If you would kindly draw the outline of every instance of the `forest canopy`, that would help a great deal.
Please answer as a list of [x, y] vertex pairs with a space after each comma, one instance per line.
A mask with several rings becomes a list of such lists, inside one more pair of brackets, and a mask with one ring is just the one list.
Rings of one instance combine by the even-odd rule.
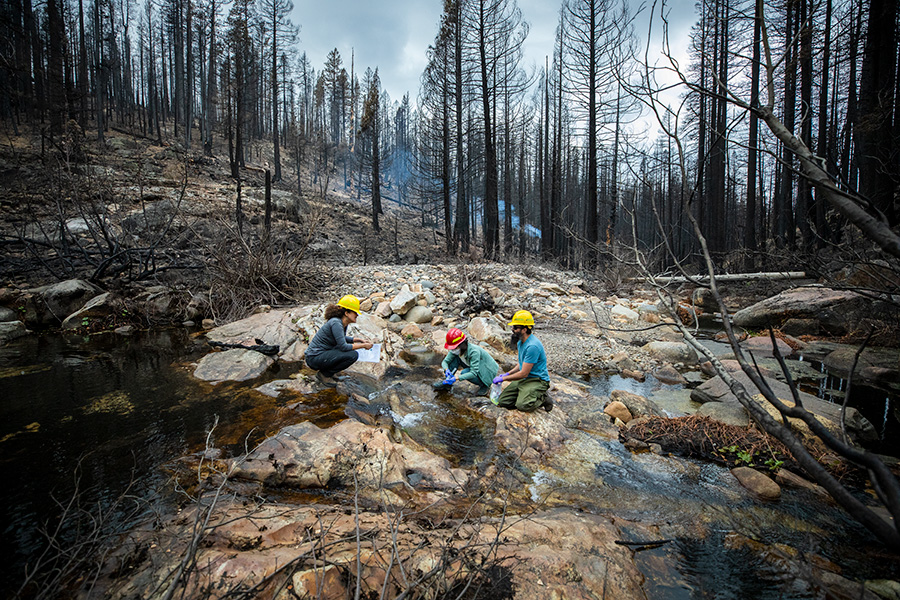
[[[690, 36], [689, 65], [671, 60], [685, 51], [666, 46], [668, 6], [657, 4], [640, 9], [655, 25], [648, 35], [673, 53], [660, 59], [647, 56], [631, 3], [612, 0], [565, 0], [560, 4], [554, 49], [535, 72], [524, 67], [522, 47], [530, 28], [515, 0], [445, 0], [418, 93], [394, 100], [381, 88], [377, 66], [334, 49], [322, 65], [312, 65], [297, 37], [299, 24], [291, 23], [291, 0], [46, 0], [1, 0], [2, 63], [0, 70], [0, 115], [10, 135], [31, 131], [52, 147], [75, 128], [102, 144], [110, 127], [228, 161], [232, 178], [239, 181], [257, 143], [269, 143], [266, 162], [274, 180], [308, 193], [307, 182], [315, 182], [322, 195], [336, 173], [359, 200], [371, 201], [372, 228], [377, 232], [384, 199], [421, 209], [424, 223], [440, 231], [451, 254], [479, 245], [487, 258], [533, 255], [575, 268], [605, 265], [626, 246], [654, 252], [656, 268], [697, 261], [699, 247], [687, 219], [695, 216], [714, 256], [733, 268], [775, 268], [850, 241], [846, 214], [834, 207], [806, 172], [797, 150], [759, 119], [769, 97], [772, 117], [808, 151], [834, 188], [851, 197], [860, 211], [890, 230], [899, 223], [900, 119], [897, 38], [898, 6], [891, 0], [703, 0]], [[678, 100], [660, 112], [659, 96], [674, 78], [680, 84]], [[652, 139], [632, 126], [638, 118], [657, 122]]]

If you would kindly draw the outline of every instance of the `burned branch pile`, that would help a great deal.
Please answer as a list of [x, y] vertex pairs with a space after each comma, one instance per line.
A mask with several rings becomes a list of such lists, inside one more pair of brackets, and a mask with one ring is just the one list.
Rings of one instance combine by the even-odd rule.
[[481, 290], [476, 287], [470, 290], [465, 299], [465, 304], [461, 311], [462, 315], [471, 314], [477, 314], [483, 311], [495, 312], [495, 305], [493, 297], [488, 293]]
[[748, 466], [776, 471], [782, 467], [799, 472], [799, 468], [788, 450], [782, 443], [754, 427], [749, 428], [727, 425], [706, 417], [692, 415], [678, 418], [653, 417], [623, 432], [623, 438], [649, 443], [657, 443], [667, 452], [687, 457], [709, 460], [731, 467]]

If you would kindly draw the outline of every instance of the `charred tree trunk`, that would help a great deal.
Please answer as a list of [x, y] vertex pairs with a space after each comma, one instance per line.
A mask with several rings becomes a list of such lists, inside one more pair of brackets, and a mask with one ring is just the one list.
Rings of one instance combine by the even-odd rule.
[[897, 204], [895, 173], [890, 172], [895, 159], [892, 155], [897, 145], [892, 141], [897, 48], [896, 33], [898, 4], [896, 0], [870, 0], [868, 22], [859, 93], [859, 113], [856, 128], [856, 145], [858, 158], [860, 190], [887, 218], [889, 225], [894, 226], [900, 223], [900, 208]]

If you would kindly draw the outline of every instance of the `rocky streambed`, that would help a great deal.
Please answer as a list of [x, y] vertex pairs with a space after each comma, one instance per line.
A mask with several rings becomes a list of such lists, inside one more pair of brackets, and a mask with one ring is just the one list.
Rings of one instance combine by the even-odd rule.
[[[102, 563], [90, 593], [112, 598], [165, 597], [169, 591], [189, 597], [346, 597], [360, 591], [360, 597], [453, 597], [580, 598], [687, 598], [700, 596], [778, 598], [889, 596], [900, 573], [897, 560], [831, 502], [822, 491], [800, 477], [774, 479], [764, 467], [753, 476], [727, 466], [675, 456], [659, 445], [630, 443], [626, 432], [648, 419], [699, 413], [730, 427], [751, 428], [745, 413], [720, 390], [650, 293], [635, 292], [626, 298], [592, 296], [578, 278], [552, 273], [488, 272], [467, 283], [458, 267], [350, 269], [347, 276], [364, 305], [354, 333], [382, 343], [381, 362], [354, 365], [333, 391], [319, 388], [301, 361], [306, 343], [322, 322], [322, 303], [280, 308], [263, 307], [246, 319], [207, 330], [192, 344], [278, 345], [276, 357], [240, 348], [199, 353], [181, 369], [203, 395], [232, 390], [273, 411], [242, 413], [240, 425], [227, 423], [172, 468], [185, 495], [175, 505], [125, 532]], [[461, 384], [450, 393], [434, 393], [429, 383], [438, 377], [445, 328], [459, 325], [508, 369], [516, 358], [505, 347], [507, 318], [521, 306], [532, 310], [550, 359], [554, 410], [529, 414], [503, 411]], [[873, 355], [864, 366], [870, 383], [888, 386], [898, 363]], [[862, 414], [855, 415], [852, 432], [862, 444], [880, 433]], [[772, 347], [751, 336], [745, 343], [761, 356]], [[490, 297], [492, 310], [473, 310], [473, 299]], [[835, 345], [821, 360], [845, 350]]]

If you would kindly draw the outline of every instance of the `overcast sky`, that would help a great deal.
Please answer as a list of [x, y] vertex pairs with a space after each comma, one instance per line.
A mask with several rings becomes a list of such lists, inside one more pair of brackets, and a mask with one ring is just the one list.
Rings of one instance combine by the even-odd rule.
[[[443, 0], [294, 0], [293, 22], [300, 25], [300, 52], [306, 52], [313, 67], [318, 71], [323, 67], [327, 54], [335, 47], [341, 53], [346, 70], [350, 72], [351, 52], [355, 52], [355, 68], [359, 79], [367, 67], [378, 67], [382, 85], [394, 100], [399, 100], [409, 91], [412, 102], [416, 101], [420, 76], [427, 62], [426, 51], [436, 35], [443, 4]], [[560, 4], [551, 0], [518, 0], [525, 20], [530, 23], [530, 32], [525, 44], [525, 67], [543, 63], [544, 56], [551, 54]], [[673, 47], [686, 43], [686, 33], [694, 19], [694, 0], [669, 0], [673, 7], [671, 14], [672, 41]], [[642, 21], [637, 33], [644, 37], [647, 28]]]

